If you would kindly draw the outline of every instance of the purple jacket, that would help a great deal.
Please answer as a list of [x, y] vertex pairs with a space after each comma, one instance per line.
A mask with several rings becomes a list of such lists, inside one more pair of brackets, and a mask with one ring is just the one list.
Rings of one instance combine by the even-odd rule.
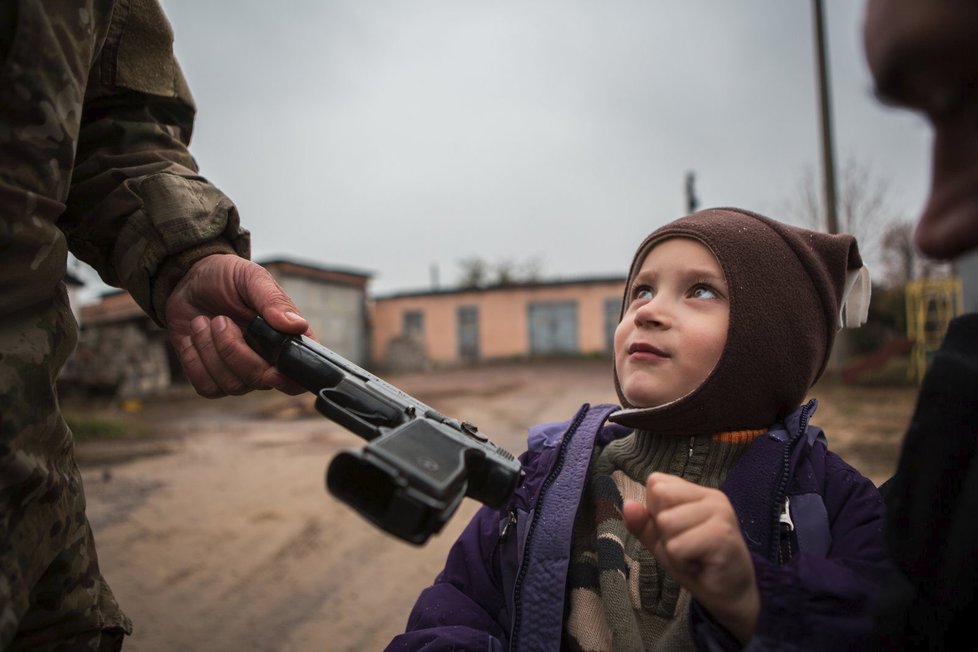
[[[867, 648], [872, 626], [872, 601], [889, 568], [883, 536], [884, 506], [875, 485], [827, 449], [821, 430], [807, 424], [816, 403], [811, 401], [754, 442], [728, 474], [722, 488], [732, 502], [753, 558], [763, 606], [749, 649], [841, 650]], [[617, 405], [584, 406], [570, 422], [537, 425], [530, 431], [528, 451], [521, 456], [526, 476], [506, 507], [497, 511], [483, 506], [459, 537], [435, 583], [423, 591], [409, 617], [406, 632], [393, 640], [387, 650], [557, 650], [562, 639], [566, 584], [573, 525], [587, 476], [593, 448], [629, 434], [630, 430], [605, 422]], [[691, 608], [691, 635], [702, 650], [740, 649], [739, 644], [694, 601]], [[793, 533], [779, 523], [785, 499], [789, 498]]]

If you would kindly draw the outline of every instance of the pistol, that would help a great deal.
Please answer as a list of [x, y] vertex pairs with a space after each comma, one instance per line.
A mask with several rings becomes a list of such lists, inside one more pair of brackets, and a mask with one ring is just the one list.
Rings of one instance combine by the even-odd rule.
[[418, 546], [442, 529], [466, 495], [495, 509], [504, 505], [522, 477], [521, 464], [511, 453], [492, 443], [473, 424], [449, 418], [306, 336], [288, 335], [274, 329], [260, 315], [249, 324], [245, 337], [250, 346], [281, 373], [316, 395], [315, 407], [319, 413], [369, 442], [361, 449], [342, 450], [329, 463], [326, 472], [326, 489], [386, 532]]

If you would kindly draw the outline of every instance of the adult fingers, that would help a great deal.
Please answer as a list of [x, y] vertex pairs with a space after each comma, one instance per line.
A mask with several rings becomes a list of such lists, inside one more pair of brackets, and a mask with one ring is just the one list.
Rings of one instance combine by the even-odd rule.
[[286, 333], [311, 335], [309, 324], [300, 314], [295, 304], [266, 269], [251, 262], [241, 267], [235, 277], [238, 292], [246, 304], [267, 320], [272, 327]]
[[195, 389], [199, 395], [209, 398], [215, 398], [225, 395], [218, 384], [211, 375], [203, 361], [191, 335], [180, 335], [172, 334], [172, 341], [177, 353], [185, 375], [190, 383]]
[[[239, 327], [227, 317], [219, 316], [210, 320], [200, 316], [192, 321], [191, 325], [193, 345], [210, 378], [218, 388], [216, 392], [209, 386], [207, 396], [239, 395], [254, 389], [263, 389], [268, 387], [263, 384], [263, 375], [268, 366], [266, 362], [245, 343]], [[199, 392], [204, 388], [198, 387]]]
[[[239, 328], [230, 320], [224, 317], [215, 318], [212, 322], [203, 317], [197, 317], [194, 323], [200, 330], [191, 335], [173, 336], [173, 344], [177, 352], [186, 377], [200, 396], [211, 398], [243, 394], [255, 389], [274, 389], [290, 395], [301, 395], [305, 389], [270, 366], [245, 342]], [[223, 320], [227, 323], [220, 327], [218, 320]], [[203, 329], [200, 324], [207, 324]]]
[[[211, 321], [211, 332], [214, 343], [214, 350], [220, 358], [211, 369], [211, 374], [227, 394], [241, 394], [256, 389], [275, 389], [291, 395], [297, 395], [303, 393], [305, 389], [279, 372], [248, 345], [240, 328], [231, 320], [225, 317], [217, 317]], [[221, 376], [217, 370], [227, 371], [225, 375]]]

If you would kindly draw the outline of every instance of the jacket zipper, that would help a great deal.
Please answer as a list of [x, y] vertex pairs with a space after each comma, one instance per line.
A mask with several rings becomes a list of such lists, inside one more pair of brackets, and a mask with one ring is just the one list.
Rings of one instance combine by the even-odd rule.
[[[794, 551], [791, 541], [792, 533], [794, 530], [794, 525], [790, 513], [790, 497], [785, 496], [783, 506], [779, 520], [779, 533], [778, 564], [782, 565], [792, 558]], [[787, 556], [783, 549], [779, 543], [783, 541], [787, 548]]]
[[510, 510], [508, 513], [508, 517], [507, 521], [500, 532], [499, 536], [500, 540], [505, 538], [511, 525], [515, 525], [517, 523], [517, 519], [516, 514], [514, 510]]
[[807, 431], [809, 415], [815, 402], [812, 400], [802, 407], [799, 419], [799, 430], [785, 443], [782, 461], [782, 471], [778, 487], [773, 504], [772, 531], [773, 547], [770, 558], [782, 564], [781, 533], [781, 521], [783, 510], [787, 504], [787, 487], [789, 479], [791, 450], [793, 450], [795, 441]]
[[[540, 515], [539, 507], [547, 491], [561, 471], [565, 461], [567, 448], [590, 409], [589, 408], [580, 412], [562, 440], [556, 463], [542, 485], [534, 505], [533, 516], [527, 531], [524, 552], [529, 549]], [[509, 642], [509, 648], [513, 651], [521, 625], [521, 609], [519, 597], [524, 579], [529, 566], [529, 554], [524, 554], [520, 567], [514, 582], [514, 607], [513, 626]]]

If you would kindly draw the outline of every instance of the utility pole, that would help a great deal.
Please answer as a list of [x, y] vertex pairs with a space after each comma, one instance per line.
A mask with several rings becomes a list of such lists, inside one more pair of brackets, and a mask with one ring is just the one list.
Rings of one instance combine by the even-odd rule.
[[435, 291], [440, 289], [439, 278], [439, 268], [437, 263], [431, 263], [430, 268], [430, 278], [431, 290]]
[[686, 174], [685, 185], [687, 212], [691, 214], [697, 210], [699, 203], [695, 188], [695, 173], [689, 170]]
[[[833, 147], [830, 90], [825, 38], [823, 0], [812, 0], [813, 18], [815, 38], [817, 77], [819, 100], [822, 150], [823, 186], [824, 194], [823, 201], [825, 209], [826, 231], [833, 234], [839, 233]], [[838, 371], [843, 368], [850, 355], [852, 345], [850, 332], [845, 329], [837, 335], [827, 366], [833, 371]]]
[[830, 91], [828, 76], [828, 69], [825, 40], [823, 0], [812, 0], [813, 17], [815, 34], [817, 77], [819, 99], [822, 153], [823, 183], [826, 229], [830, 233], [838, 233], [837, 206], [833, 147]]

